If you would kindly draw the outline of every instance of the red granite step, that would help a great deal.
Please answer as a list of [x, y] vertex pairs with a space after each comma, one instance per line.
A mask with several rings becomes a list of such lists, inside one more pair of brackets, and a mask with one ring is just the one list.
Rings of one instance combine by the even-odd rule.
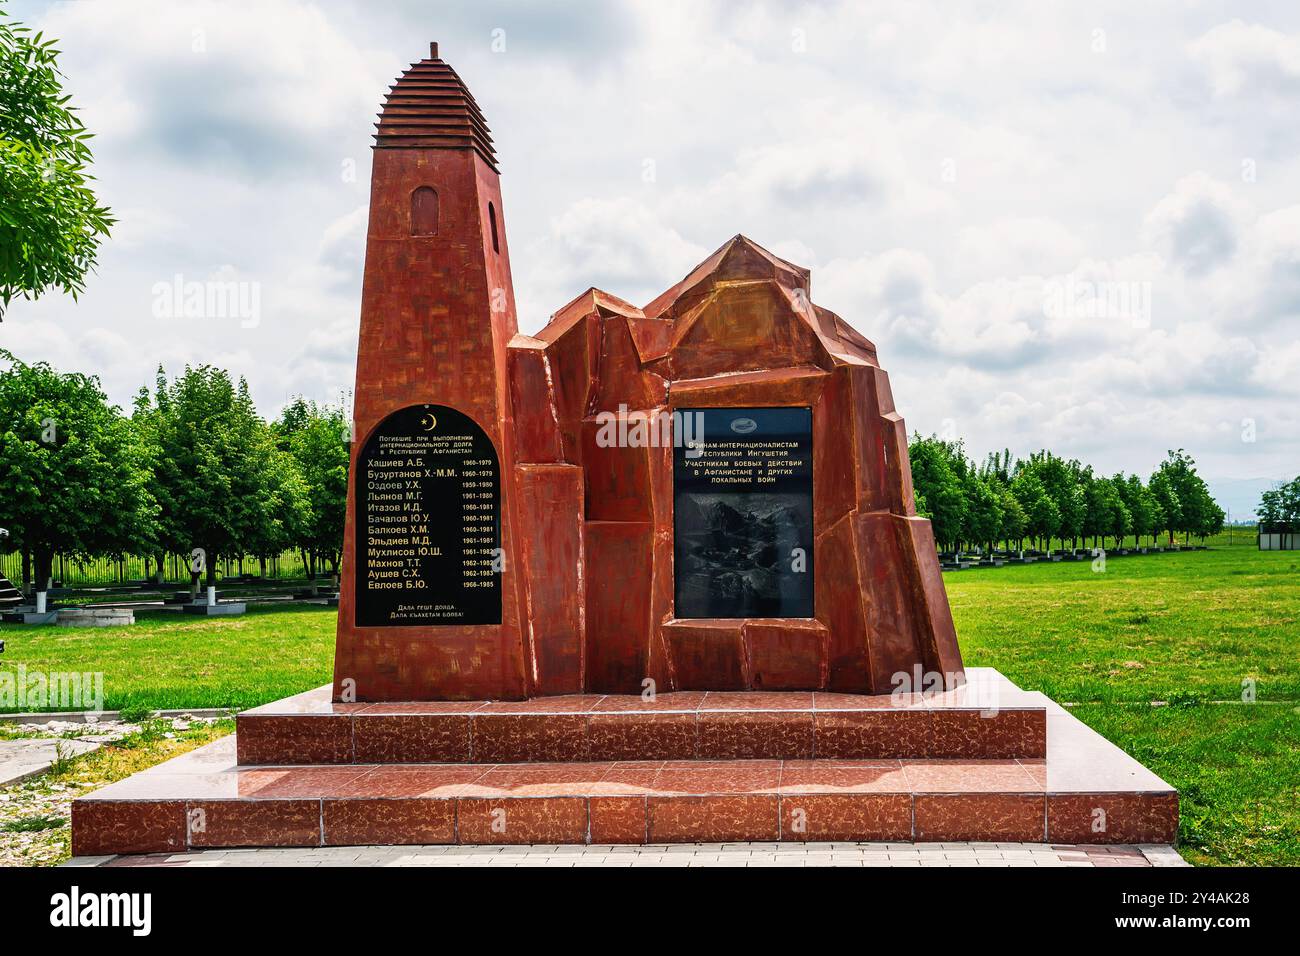
[[1086, 843], [1172, 843], [1177, 832], [1178, 795], [1158, 777], [1055, 705], [1047, 705], [1049, 745], [1046, 759], [963, 759], [639, 761], [247, 767], [236, 764], [236, 742], [229, 737], [73, 801], [73, 850], [77, 855], [162, 852], [201, 847], [454, 843], [633, 843], [801, 840], [886, 841], [992, 841]]
[[638, 696], [588, 695], [543, 698], [517, 702], [332, 703], [327, 686], [238, 715], [239, 761], [245, 765], [567, 762], [630, 760], [976, 758], [1040, 758], [1045, 754], [1046, 712], [1040, 695], [1024, 693], [994, 672], [971, 670], [972, 683], [956, 691], [937, 695], [866, 696], [815, 692], [685, 692], [661, 694], [649, 701]]
[[[76, 855], [160, 852], [202, 847], [409, 844], [649, 843], [802, 840], [887, 841], [993, 841], [1095, 843], [1172, 843], [1177, 826], [1177, 797], [1168, 787], [1140, 792], [1060, 793], [1047, 787], [1044, 761], [648, 761], [585, 763], [246, 768], [209, 772], [150, 772], [73, 802], [73, 842]], [[199, 759], [209, 760], [232, 749], [219, 742]], [[1107, 816], [1106, 829], [1093, 829], [1098, 810]]]

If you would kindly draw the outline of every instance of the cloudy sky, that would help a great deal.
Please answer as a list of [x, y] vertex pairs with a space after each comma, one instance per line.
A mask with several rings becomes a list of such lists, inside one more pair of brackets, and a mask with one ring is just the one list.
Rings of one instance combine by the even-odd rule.
[[[1252, 505], [1259, 484], [1300, 473], [1300, 7], [1292, 2], [1009, 3], [585, 3], [107, 0], [10, 0], [10, 14], [59, 38], [68, 86], [93, 131], [101, 194], [120, 220], [82, 299], [14, 303], [0, 327], [0, 342], [24, 358], [99, 373], [113, 399], [124, 404], [158, 365], [211, 362], [245, 375], [268, 415], [297, 393], [325, 400], [352, 386], [373, 119], [387, 85], [435, 39], [482, 106], [498, 146], [521, 327], [535, 332], [555, 309], [592, 284], [643, 305], [737, 231], [813, 271], [812, 295], [874, 340], [910, 429], [964, 438], [972, 454], [1049, 447], [1103, 469], [1148, 472], [1171, 446], [1189, 449], [1235, 518]], [[187, 317], [158, 291], [180, 281], [237, 280], [258, 292], [256, 315]]]

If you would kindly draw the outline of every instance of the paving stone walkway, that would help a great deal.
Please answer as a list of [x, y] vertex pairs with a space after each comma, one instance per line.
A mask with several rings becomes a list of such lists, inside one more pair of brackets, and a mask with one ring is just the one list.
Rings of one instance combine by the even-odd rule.
[[61, 739], [37, 737], [0, 740], [0, 787], [6, 787], [46, 771], [61, 754], [65, 759], [98, 749], [102, 742], [85, 739]]
[[245, 866], [481, 866], [504, 867], [561, 866], [740, 866], [744, 867], [857, 866], [949, 867], [954, 866], [1119, 867], [1188, 866], [1174, 848], [1163, 845], [1119, 846], [1083, 846], [1016, 843], [812, 843], [806, 844], [740, 843], [736, 844], [677, 844], [638, 846], [385, 846], [208, 850], [174, 854], [74, 858], [64, 866], [240, 867]]

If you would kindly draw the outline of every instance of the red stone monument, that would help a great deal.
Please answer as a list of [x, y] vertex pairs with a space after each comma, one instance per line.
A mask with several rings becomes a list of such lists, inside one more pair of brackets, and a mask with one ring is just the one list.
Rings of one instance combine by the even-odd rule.
[[809, 298], [809, 274], [737, 235], [644, 310], [592, 288], [560, 310], [536, 336], [517, 335], [498, 169], [481, 110], [435, 48], [391, 87], [376, 138], [355, 401], [355, 426], [334, 683], [238, 714], [236, 734], [73, 801], [73, 853], [161, 853], [208, 847], [456, 843], [634, 843], [833, 840], [1172, 843], [1177, 830], [1178, 796], [1167, 784], [1041, 694], [1022, 691], [993, 670], [963, 669], [928, 521], [915, 516], [904, 427], [872, 344]]
[[[436, 43], [429, 59], [413, 64], [390, 89], [376, 130], [354, 409], [355, 433], [345, 539], [336, 661], [336, 694], [368, 700], [523, 697], [528, 693], [523, 643], [526, 628], [512, 555], [518, 552], [512, 415], [507, 372], [507, 346], [517, 329], [498, 171], [490, 136], [478, 106], [453, 69], [437, 57]], [[460, 623], [483, 615], [438, 619], [394, 612], [370, 619], [357, 616], [368, 598], [383, 599], [399, 592], [415, 604], [421, 596], [415, 588], [388, 589], [414, 580], [401, 571], [424, 572], [443, 603], [461, 603], [464, 594], [482, 590], [496, 606], [490, 623]], [[402, 489], [374, 489], [415, 480], [405, 461], [448, 460], [450, 469], [494, 472], [472, 484], [494, 483], [495, 498], [466, 501], [463, 476], [429, 483], [417, 500], [426, 521], [379, 522], [381, 508], [408, 502], [385, 500]], [[461, 446], [424, 448], [394, 440], [391, 452], [370, 442], [391, 415], [398, 433], [411, 429], [399, 413], [415, 407], [415, 427], [422, 434], [445, 435], [456, 417], [456, 434], [481, 436], [475, 453], [496, 459], [488, 468], [465, 466]], [[465, 504], [492, 503], [490, 543], [464, 546]], [[411, 565], [415, 551], [438, 547], [442, 553]], [[434, 428], [425, 434], [419, 420], [432, 405]], [[358, 535], [359, 514], [370, 533]], [[418, 536], [438, 544], [414, 544]]]
[[[915, 516], [905, 429], [872, 343], [810, 298], [810, 274], [738, 235], [643, 310], [594, 288], [564, 306], [535, 337], [517, 335], [499, 178], [488, 130], [472, 97], [435, 49], [391, 87], [377, 130], [356, 384], [356, 426], [336, 657], [336, 700], [508, 699], [583, 692], [640, 693], [650, 680], [658, 690], [826, 690], [886, 694], [921, 672], [941, 687], [960, 684], [962, 665], [928, 520]], [[711, 415], [750, 422], [757, 431], [684, 449], [680, 432], [706, 423]], [[802, 410], [808, 424], [795, 436], [782, 416], [756, 410]], [[434, 462], [444, 477], [397, 487]], [[699, 475], [693, 494], [675, 487]], [[783, 430], [776, 441], [758, 422]]]

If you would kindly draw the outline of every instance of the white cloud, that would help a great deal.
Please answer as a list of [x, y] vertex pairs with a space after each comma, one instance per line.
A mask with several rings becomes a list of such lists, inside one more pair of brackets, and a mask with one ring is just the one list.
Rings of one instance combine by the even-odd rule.
[[[1103, 1], [1083, 8], [1024, 1], [989, 9], [935, 4], [775, 3], [445, 3], [432, 20], [426, 3], [193, 0], [49, 4], [11, 3], [13, 14], [57, 36], [70, 91], [93, 131], [100, 191], [121, 219], [79, 304], [62, 297], [13, 304], [0, 327], [0, 343], [24, 357], [100, 373], [113, 398], [124, 405], [157, 367], [214, 361], [246, 375], [262, 408], [273, 413], [293, 393], [326, 400], [352, 387], [369, 181], [369, 126], [389, 82], [434, 41], [475, 91], [499, 148], [521, 328], [535, 331], [555, 309], [592, 284], [643, 305], [738, 231], [813, 271], [813, 297], [874, 338], [909, 426], [929, 432], [951, 422], [973, 452], [1047, 445], [1110, 470], [1148, 470], [1170, 445], [1188, 447], [1209, 475], [1291, 475], [1300, 459], [1296, 382], [1300, 382], [1300, 157], [1293, 119], [1300, 101], [1297, 17], [1264, 5], [1221, 23], [1207, 10]], [[229, 275], [260, 284], [260, 325], [154, 318], [150, 289], [174, 276]], [[1113, 310], [1121, 289], [1148, 296], [1149, 315]], [[1258, 421], [1258, 442], [1240, 441], [1242, 418]], [[506, 53], [492, 50], [494, 28], [505, 30]]]
[[528, 250], [527, 281], [530, 301], [549, 301], [551, 309], [544, 315], [525, 312], [520, 315], [520, 328], [531, 333], [544, 325], [550, 314], [592, 285], [641, 306], [684, 276], [712, 250], [687, 241], [644, 203], [628, 198], [605, 200], [581, 200], [552, 219], [549, 231]]
[[1146, 225], [1152, 240], [1164, 253], [1192, 275], [1203, 274], [1231, 259], [1237, 249], [1239, 224], [1244, 215], [1240, 203], [1227, 186], [1202, 173], [1198, 173], [1180, 180], [1171, 194], [1163, 198], [1147, 216]]
[[1290, 34], [1258, 24], [1247, 24], [1238, 18], [1214, 27], [1188, 45], [1189, 54], [1205, 71], [1217, 96], [1229, 96], [1245, 92], [1270, 92], [1290, 96], [1300, 91], [1300, 34]]

